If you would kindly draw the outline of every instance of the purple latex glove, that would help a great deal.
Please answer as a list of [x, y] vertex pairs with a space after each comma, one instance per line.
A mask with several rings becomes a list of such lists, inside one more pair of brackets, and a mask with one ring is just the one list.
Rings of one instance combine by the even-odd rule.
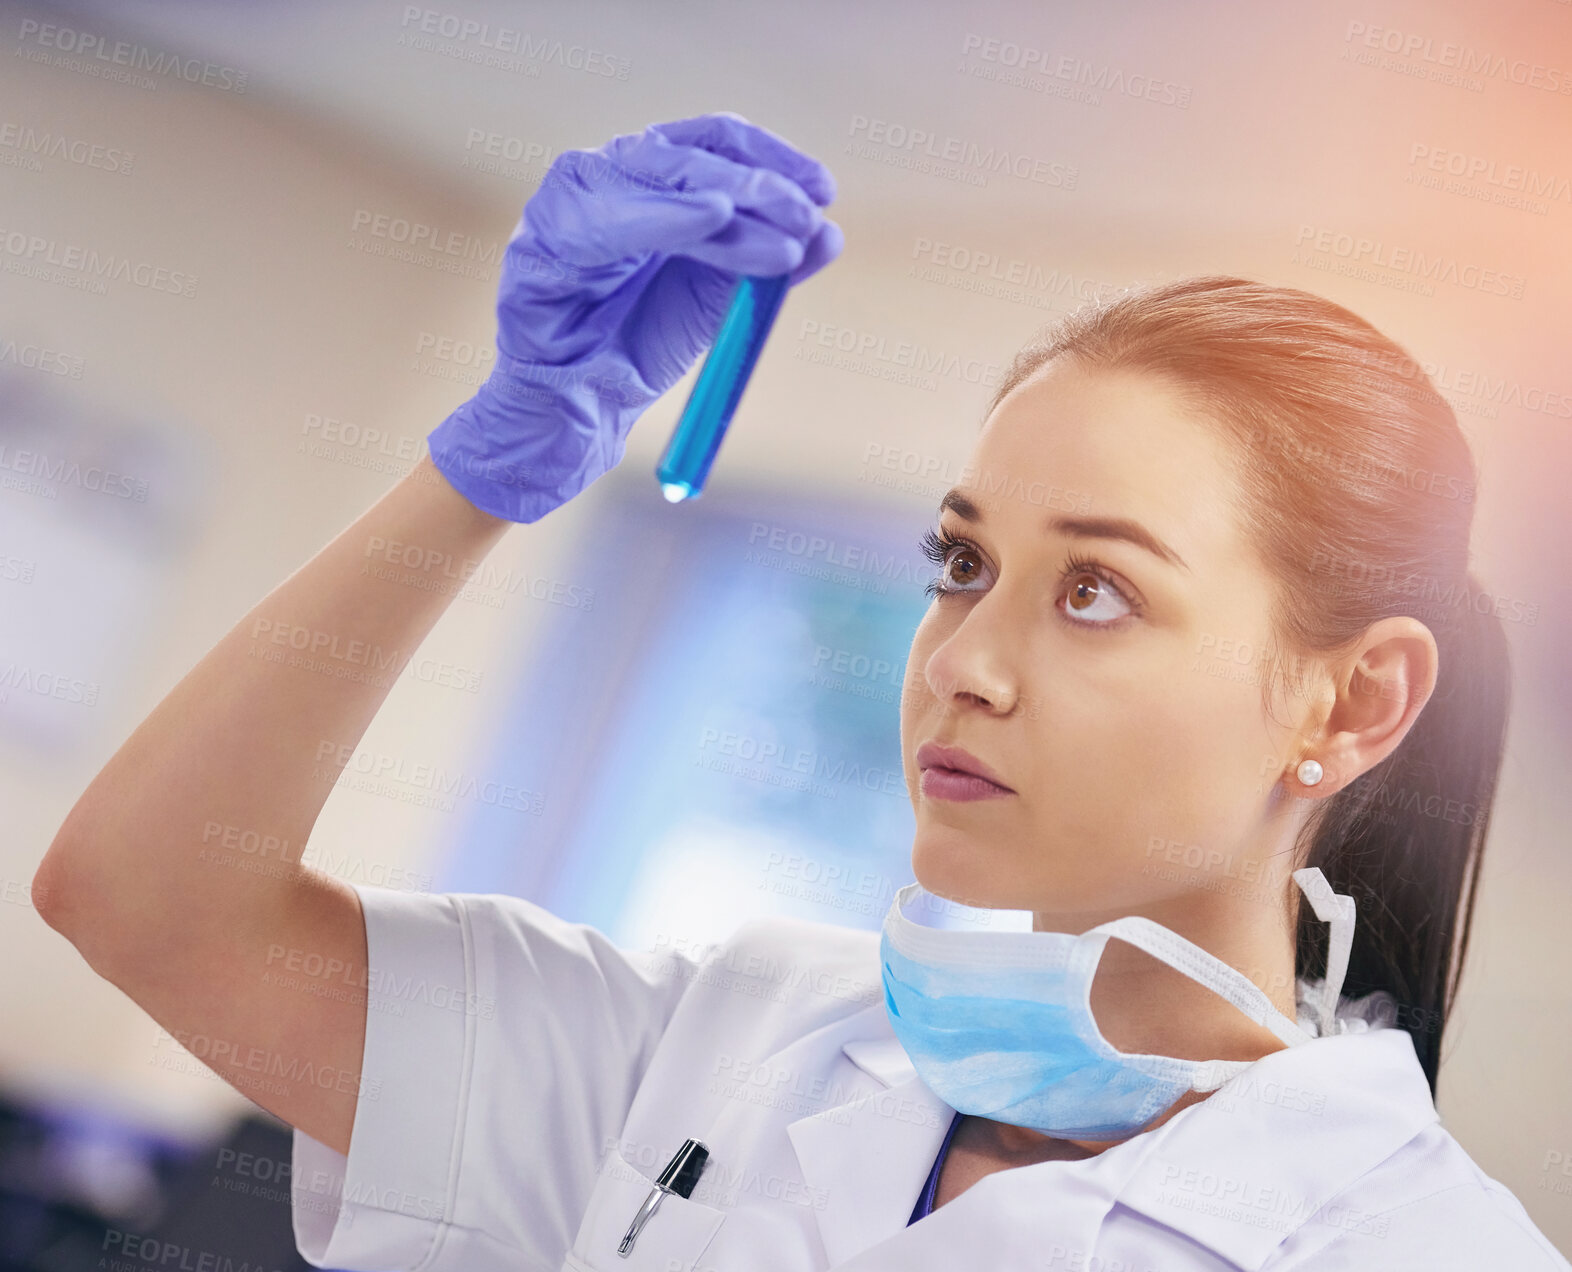
[[432, 461], [457, 490], [481, 510], [512, 521], [533, 522], [568, 500], [621, 460], [631, 425], [651, 402], [674, 384], [713, 341], [740, 275], [789, 275], [795, 285], [835, 258], [843, 244], [841, 230], [821, 212], [835, 195], [834, 179], [825, 166], [737, 114], [721, 112], [648, 127], [641, 133], [618, 136], [596, 151], [570, 150], [558, 155], [524, 210], [505, 251], [499, 288], [496, 368], [474, 394], [428, 436]]

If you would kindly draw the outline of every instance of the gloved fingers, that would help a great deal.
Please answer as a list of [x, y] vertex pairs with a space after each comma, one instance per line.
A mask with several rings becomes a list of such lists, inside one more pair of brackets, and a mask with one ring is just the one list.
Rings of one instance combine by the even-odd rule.
[[844, 244], [844, 234], [837, 223], [827, 219], [807, 245], [803, 260], [791, 274], [789, 284], [793, 286], [809, 277], [838, 256]]
[[699, 147], [745, 165], [770, 169], [789, 178], [807, 193], [820, 206], [828, 205], [835, 198], [836, 188], [834, 177], [823, 164], [795, 148], [781, 137], [733, 112], [713, 112], [677, 121], [652, 125], [646, 131], [656, 133], [677, 144]]
[[822, 222], [824, 213], [798, 182], [768, 167], [712, 152], [704, 147], [672, 142], [654, 125], [641, 134], [618, 137], [604, 147], [605, 158], [622, 170], [616, 177], [605, 176], [606, 189], [615, 190], [621, 184], [635, 183], [644, 188], [665, 184], [676, 199], [697, 190], [717, 190], [726, 193], [737, 207], [771, 222], [806, 242]]
[[670, 256], [659, 265], [631, 307], [623, 324], [628, 356], [644, 383], [662, 392], [684, 374], [696, 354], [713, 342], [738, 284], [738, 275], [683, 256]]
[[725, 227], [703, 240], [672, 249], [674, 253], [735, 273], [767, 276], [789, 274], [802, 263], [805, 253], [804, 244], [796, 238], [784, 233], [778, 227], [739, 212]]
[[562, 183], [549, 198], [530, 198], [508, 249], [528, 251], [537, 243], [553, 256], [577, 266], [596, 266], [657, 252], [668, 253], [686, 244], [705, 240], [733, 219], [734, 205], [724, 192], [699, 188], [674, 195], [658, 191], [628, 190], [614, 197]]

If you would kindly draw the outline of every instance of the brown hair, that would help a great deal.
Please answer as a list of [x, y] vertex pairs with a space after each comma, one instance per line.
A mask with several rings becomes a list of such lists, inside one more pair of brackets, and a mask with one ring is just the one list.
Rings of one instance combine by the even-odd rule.
[[[1435, 690], [1404, 740], [1387, 758], [1318, 806], [1297, 846], [1297, 864], [1319, 866], [1335, 890], [1354, 895], [1359, 911], [1344, 995], [1391, 994], [1434, 1094], [1441, 1036], [1466, 954], [1481, 857], [1503, 754], [1511, 674], [1500, 606], [1481, 590], [1468, 568], [1476, 468], [1452, 409], [1406, 351], [1349, 310], [1306, 291], [1214, 274], [1137, 288], [1076, 310], [1017, 353], [987, 409], [1054, 358], [1070, 356], [1082, 366], [1154, 373], [1234, 441], [1246, 529], [1280, 584], [1271, 612], [1277, 639], [1265, 660], [1265, 686], [1301, 654], [1337, 655], [1382, 616], [1409, 614], [1426, 623], [1438, 642], [1439, 670]], [[1325, 928], [1307, 907], [1297, 910], [1297, 975], [1324, 976]]]

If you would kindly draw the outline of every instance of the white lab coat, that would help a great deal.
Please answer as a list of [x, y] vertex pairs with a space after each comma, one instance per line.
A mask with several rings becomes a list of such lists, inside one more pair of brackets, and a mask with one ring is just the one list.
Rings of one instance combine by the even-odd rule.
[[[912, 1227], [905, 1226], [953, 1113], [922, 1084], [889, 1027], [879, 979], [877, 934], [791, 919], [751, 921], [718, 946], [633, 954], [518, 897], [456, 894], [427, 895], [361, 887], [372, 973], [361, 1091], [348, 1159], [297, 1130], [293, 1144], [293, 1216], [298, 1247], [312, 1265], [349, 1270], [643, 1272], [971, 1272], [1186, 1272], [1391, 1269], [1544, 1272], [1572, 1269], [1536, 1228], [1512, 1193], [1484, 1174], [1440, 1124], [1407, 1033], [1386, 1027], [1322, 1038], [1268, 1055], [1168, 1123], [1085, 1160], [1046, 1162], [992, 1173]], [[667, 1195], [625, 1259], [615, 1249], [655, 1175], [688, 1136], [709, 1146], [709, 1163], [690, 1199]]]

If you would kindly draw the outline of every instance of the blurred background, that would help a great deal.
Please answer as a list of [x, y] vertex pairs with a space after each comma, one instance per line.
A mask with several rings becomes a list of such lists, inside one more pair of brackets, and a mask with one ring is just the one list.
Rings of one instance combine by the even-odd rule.
[[[1456, 409], [1481, 465], [1475, 569], [1508, 606], [1517, 689], [1467, 975], [1440, 1072], [1443, 1122], [1561, 1249], [1572, 1253], [1572, 994], [1565, 939], [1572, 898], [1566, 491], [1572, 445], [1572, 4], [1556, 1], [1358, 3], [1320, 11], [1243, 3], [749, 3], [216, 3], [104, 2], [0, 8], [0, 1021], [0, 1245], [7, 1268], [88, 1268], [138, 1232], [269, 1267], [299, 1266], [288, 1229], [288, 1134], [188, 1055], [35, 916], [28, 887], [36, 865], [74, 801], [138, 722], [241, 615], [411, 469], [433, 429], [489, 372], [499, 252], [552, 156], [663, 120], [734, 109], [829, 164], [847, 244], [841, 260], [790, 294], [702, 500], [665, 505], [652, 472], [693, 377], [646, 413], [619, 468], [544, 521], [509, 532], [421, 649], [445, 674], [407, 674], [376, 718], [312, 834], [307, 860], [359, 884], [521, 894], [638, 947], [662, 933], [713, 941], [752, 915], [781, 912], [875, 929], [908, 868], [912, 819], [899, 771], [898, 692], [929, 572], [916, 543], [964, 462], [988, 394], [1015, 350], [1055, 315], [1132, 284], [1218, 271], [1314, 290], [1349, 306], [1412, 350]], [[1417, 253], [1456, 264], [1452, 282], [1404, 266]], [[968, 160], [932, 161], [953, 138]], [[802, 755], [823, 778], [791, 776]]]

